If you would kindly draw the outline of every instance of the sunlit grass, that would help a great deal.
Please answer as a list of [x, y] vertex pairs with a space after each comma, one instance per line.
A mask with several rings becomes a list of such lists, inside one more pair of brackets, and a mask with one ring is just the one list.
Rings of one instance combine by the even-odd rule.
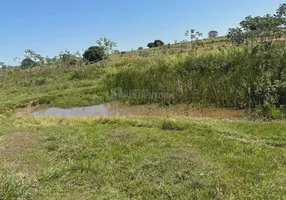
[[[108, 198], [115, 199], [229, 199], [233, 198], [244, 199], [285, 199], [286, 185], [285, 161], [286, 125], [279, 123], [238, 122], [213, 120], [192, 120], [180, 118], [152, 118], [148, 117], [124, 118], [71, 118], [47, 117], [45, 118], [3, 118], [0, 124], [1, 136], [0, 145], [1, 149], [0, 160], [2, 164], [0, 168], [1, 176], [0, 193], [3, 199], [24, 198], [30, 196], [36, 199], [104, 199]], [[22, 135], [22, 139], [16, 139]]]

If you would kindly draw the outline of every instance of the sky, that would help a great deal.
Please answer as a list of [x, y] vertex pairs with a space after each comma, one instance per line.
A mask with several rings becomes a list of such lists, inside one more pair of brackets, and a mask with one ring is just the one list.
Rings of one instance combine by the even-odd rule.
[[0, 61], [4, 62], [9, 65], [15, 65], [14, 58], [16, 57], [23, 58], [25, 49], [31, 49], [43, 56], [54, 57], [60, 52], [66, 50], [73, 52], [86, 50], [89, 46], [94, 46], [99, 38], [106, 37], [117, 43], [117, 49], [123, 51], [135, 49], [141, 46], [145, 48], [148, 43], [153, 41], [159, 39], [167, 43], [174, 43], [175, 40], [179, 41], [187, 39], [183, 36], [186, 30], [193, 29], [203, 33], [206, 38], [209, 30], [217, 30], [220, 36], [226, 35], [228, 28], [237, 27], [240, 21], [249, 15], [256, 16], [261, 16], [268, 13], [273, 14], [280, 4], [285, 3], [285, 1], [281, 0], [166, 0], [52, 0], [1, 0], [0, 25]]

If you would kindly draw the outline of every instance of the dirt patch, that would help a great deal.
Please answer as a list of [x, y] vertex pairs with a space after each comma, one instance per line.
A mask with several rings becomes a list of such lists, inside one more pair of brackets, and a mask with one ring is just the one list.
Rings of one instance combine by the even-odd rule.
[[172, 157], [172, 159], [176, 160], [181, 163], [185, 163], [190, 162], [200, 163], [204, 161], [205, 160], [203, 156], [197, 151], [192, 149], [182, 148], [175, 148], [177, 149], [172, 149], [169, 154], [170, 157]]
[[242, 142], [249, 143], [253, 143], [264, 144], [264, 141], [260, 140], [258, 140], [247, 138], [240, 138], [232, 136], [222, 136], [229, 139], [231, 139], [236, 140]]
[[33, 112], [39, 108], [41, 107], [39, 106], [33, 106], [29, 105], [29, 106], [23, 108], [19, 108], [15, 109], [16, 116], [21, 117], [30, 116], [32, 112]]
[[30, 165], [26, 159], [25, 158], [25, 153], [26, 153], [34, 149], [38, 146], [39, 142], [38, 138], [35, 134], [23, 132], [16, 132], [18, 133], [13, 133], [2, 136], [0, 142], [0, 160], [1, 164], [0, 168], [9, 169], [13, 171], [20, 172], [28, 172], [34, 170], [36, 166]]
[[[10, 153], [19, 153], [32, 149], [36, 147], [38, 143], [38, 141], [34, 134], [22, 132], [20, 133], [16, 132], [18, 133], [15, 133], [3, 136], [2, 141], [0, 144], [0, 152], [5, 154]], [[1, 145], [1, 143], [6, 143], [3, 145]]]
[[272, 143], [268, 141], [262, 140], [258, 140], [247, 138], [241, 138], [230, 136], [222, 136], [226, 138], [231, 139], [242, 142], [249, 143], [253, 143], [263, 145], [265, 145], [278, 148], [285, 149], [286, 149], [286, 145], [277, 143]]
[[126, 142], [133, 139], [134, 137], [135, 136], [131, 133], [127, 131], [119, 130], [115, 130], [117, 131], [112, 131], [107, 134], [107, 137], [115, 141], [124, 141]]

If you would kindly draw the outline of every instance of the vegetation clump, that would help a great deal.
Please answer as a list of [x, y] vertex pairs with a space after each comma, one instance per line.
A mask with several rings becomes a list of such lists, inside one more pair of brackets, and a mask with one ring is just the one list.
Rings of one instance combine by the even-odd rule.
[[83, 55], [83, 58], [87, 61], [91, 62], [95, 62], [103, 60], [104, 56], [105, 56], [104, 48], [103, 47], [95, 46], [91, 46], [93, 47], [89, 47], [88, 50], [85, 51]]
[[156, 40], [153, 42], [151, 42], [147, 44], [147, 47], [151, 48], [164, 46], [164, 42], [160, 40]]

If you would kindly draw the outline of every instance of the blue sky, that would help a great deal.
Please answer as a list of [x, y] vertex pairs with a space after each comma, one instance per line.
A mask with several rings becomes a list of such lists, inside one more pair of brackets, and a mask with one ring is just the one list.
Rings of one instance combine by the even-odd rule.
[[24, 49], [31, 49], [44, 56], [56, 56], [60, 51], [67, 50], [73, 52], [84, 49], [96, 44], [96, 40], [102, 37], [107, 37], [116, 42], [119, 50], [127, 50], [136, 49], [140, 46], [146, 47], [147, 43], [159, 38], [166, 43], [173, 43], [175, 40], [180, 41], [185, 39], [184, 34], [187, 29], [195, 29], [201, 32], [206, 37], [209, 30], [216, 29], [220, 35], [225, 35], [229, 27], [236, 27], [243, 18], [249, 15], [263, 15], [269, 13], [273, 13], [280, 4], [286, 2], [281, 0], [188, 0], [88, 0], [2, 0], [1, 2], [0, 23], [1, 27], [0, 32], [0, 60], [11, 65], [15, 64], [12, 58], [19, 57], [24, 57]]

